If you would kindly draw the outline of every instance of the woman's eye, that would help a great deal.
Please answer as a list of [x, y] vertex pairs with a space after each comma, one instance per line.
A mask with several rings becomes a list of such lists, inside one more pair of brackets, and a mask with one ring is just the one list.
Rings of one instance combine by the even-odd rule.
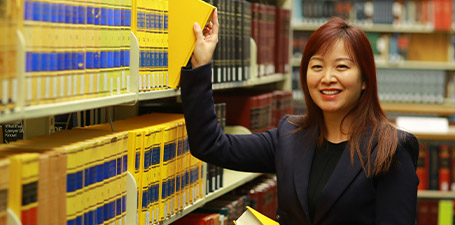
[[310, 68], [315, 69], [320, 69], [323, 67], [320, 65], [314, 65]]
[[339, 65], [336, 67], [343, 69], [345, 69], [349, 67], [346, 65]]

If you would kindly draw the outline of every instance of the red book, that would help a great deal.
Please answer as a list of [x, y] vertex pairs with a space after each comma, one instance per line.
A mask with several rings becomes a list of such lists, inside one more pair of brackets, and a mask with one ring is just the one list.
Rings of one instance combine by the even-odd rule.
[[419, 155], [417, 165], [416, 174], [418, 175], [419, 181], [418, 190], [428, 190], [428, 151], [425, 144], [420, 144], [419, 147]]
[[450, 172], [451, 170], [450, 178], [451, 176], [450, 183], [450, 189], [451, 191], [455, 191], [455, 158], [455, 146], [451, 146], [450, 149]]
[[444, 144], [439, 146], [439, 167], [438, 171], [439, 177], [438, 175], [439, 185], [439, 190], [443, 191], [447, 191], [449, 190], [450, 176], [450, 168], [449, 164], [450, 158], [450, 147], [447, 145], [445, 145]]
[[452, 21], [452, 0], [432, 0], [433, 4], [434, 14], [433, 12], [434, 18], [433, 17], [434, 26], [435, 30], [442, 31], [448, 31], [451, 29]]
[[190, 225], [188, 224], [195, 225], [220, 225], [219, 214], [215, 214], [195, 213], [191, 213], [171, 224], [176, 225]]

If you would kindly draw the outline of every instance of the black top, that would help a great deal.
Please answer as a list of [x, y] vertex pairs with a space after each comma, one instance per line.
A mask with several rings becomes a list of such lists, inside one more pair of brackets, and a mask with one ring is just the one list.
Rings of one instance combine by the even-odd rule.
[[311, 220], [313, 221], [316, 204], [320, 196], [323, 189], [326, 185], [336, 166], [346, 146], [347, 141], [338, 143], [332, 143], [325, 140], [323, 144], [320, 148], [316, 148], [316, 150], [314, 153], [310, 174], [308, 188], [308, 194], [309, 212]]

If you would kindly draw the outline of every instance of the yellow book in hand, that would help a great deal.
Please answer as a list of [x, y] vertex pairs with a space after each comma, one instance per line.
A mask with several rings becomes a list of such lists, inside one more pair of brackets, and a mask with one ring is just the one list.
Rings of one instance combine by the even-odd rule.
[[252, 208], [248, 206], [245, 208], [247, 208], [245, 212], [236, 220], [233, 222], [237, 225], [279, 225], [279, 223], [271, 219]]
[[176, 89], [179, 86], [181, 70], [181, 66], [186, 66], [194, 49], [196, 39], [193, 30], [193, 25], [196, 21], [203, 28], [208, 21], [215, 7], [200, 0], [186, 0], [184, 1], [169, 1], [168, 11], [169, 13], [168, 52], [168, 57], [169, 87]]

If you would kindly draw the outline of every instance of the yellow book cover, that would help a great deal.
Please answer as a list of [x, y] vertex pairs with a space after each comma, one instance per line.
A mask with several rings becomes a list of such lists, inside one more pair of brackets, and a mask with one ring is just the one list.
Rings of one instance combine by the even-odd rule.
[[53, 195], [50, 195], [48, 190], [50, 187], [49, 181], [51, 177], [50, 165], [50, 153], [46, 152], [40, 154], [38, 158], [39, 163], [38, 186], [38, 201], [37, 218], [38, 224], [50, 224], [50, 218], [54, 217], [52, 213], [51, 214], [50, 201]]
[[10, 171], [10, 182], [8, 202], [9, 208], [23, 221], [29, 221], [30, 224], [36, 224], [37, 222], [36, 216], [38, 204], [37, 200], [38, 184], [38, 175], [39, 169], [38, 158], [39, 154], [35, 153], [24, 153], [22, 154], [10, 155], [11, 164]]
[[169, 149], [168, 151], [170, 136], [170, 130], [169, 126], [164, 125], [162, 129], [163, 134], [162, 138], [160, 158], [161, 167], [161, 175], [160, 173], [161, 178], [160, 185], [161, 185], [160, 190], [160, 212], [160, 216], [159, 221], [163, 221], [167, 218], [169, 210], [168, 209], [168, 163], [169, 163], [168, 159], [169, 153], [168, 155]]
[[191, 174], [190, 167], [190, 157], [191, 155], [189, 149], [188, 138], [186, 126], [184, 126], [183, 129], [183, 160], [184, 180], [184, 192], [183, 196], [184, 202], [184, 207], [185, 207], [190, 204], [190, 193], [191, 189], [190, 180], [190, 172]]
[[245, 208], [247, 208], [245, 212], [236, 220], [233, 222], [237, 225], [279, 225], [279, 223], [271, 219], [252, 208], [248, 206]]
[[179, 85], [180, 80], [181, 68], [187, 64], [193, 52], [196, 40], [193, 31], [193, 24], [196, 22], [200, 24], [202, 29], [208, 21], [215, 7], [200, 0], [187, 0], [185, 1], [169, 1], [169, 26], [168, 43], [169, 59], [168, 57], [169, 65], [169, 87], [176, 89]]
[[170, 125], [170, 134], [169, 155], [168, 175], [169, 189], [169, 214], [171, 215], [175, 214], [177, 210], [176, 207], [176, 189], [175, 185], [176, 177], [176, 163], [177, 145], [178, 141], [177, 136], [177, 130], [178, 124], [175, 122], [171, 122]]
[[[143, 130], [144, 136], [143, 143], [144, 149], [143, 156], [142, 173], [142, 204], [140, 205], [141, 209], [141, 213], [145, 214], [144, 215], [144, 224], [149, 224], [151, 219], [150, 214], [149, 205], [150, 207], [149, 200], [149, 192], [151, 181], [151, 143], [153, 139], [152, 134], [148, 128], [144, 128]], [[142, 221], [139, 222], [142, 224]]]
[[8, 200], [9, 184], [10, 166], [10, 162], [8, 158], [1, 158], [0, 161], [0, 174], [2, 174], [2, 176], [0, 176], [0, 224], [7, 224], [7, 216]]
[[159, 214], [160, 204], [159, 200], [160, 192], [159, 192], [161, 185], [160, 186], [161, 179], [160, 156], [161, 150], [162, 134], [163, 136], [162, 130], [160, 126], [153, 126], [149, 128], [152, 129], [153, 135], [153, 140], [151, 150], [152, 148], [152, 156], [151, 160], [152, 168], [151, 188], [152, 194], [151, 193], [152, 200], [150, 210], [151, 208], [151, 223], [158, 223], [159, 219]]
[[183, 128], [184, 124], [183, 120], [178, 122], [177, 131], [177, 146], [176, 167], [176, 207], [177, 211], [179, 211], [183, 210], [183, 188], [182, 190], [183, 185], [182, 181], [183, 177]]

